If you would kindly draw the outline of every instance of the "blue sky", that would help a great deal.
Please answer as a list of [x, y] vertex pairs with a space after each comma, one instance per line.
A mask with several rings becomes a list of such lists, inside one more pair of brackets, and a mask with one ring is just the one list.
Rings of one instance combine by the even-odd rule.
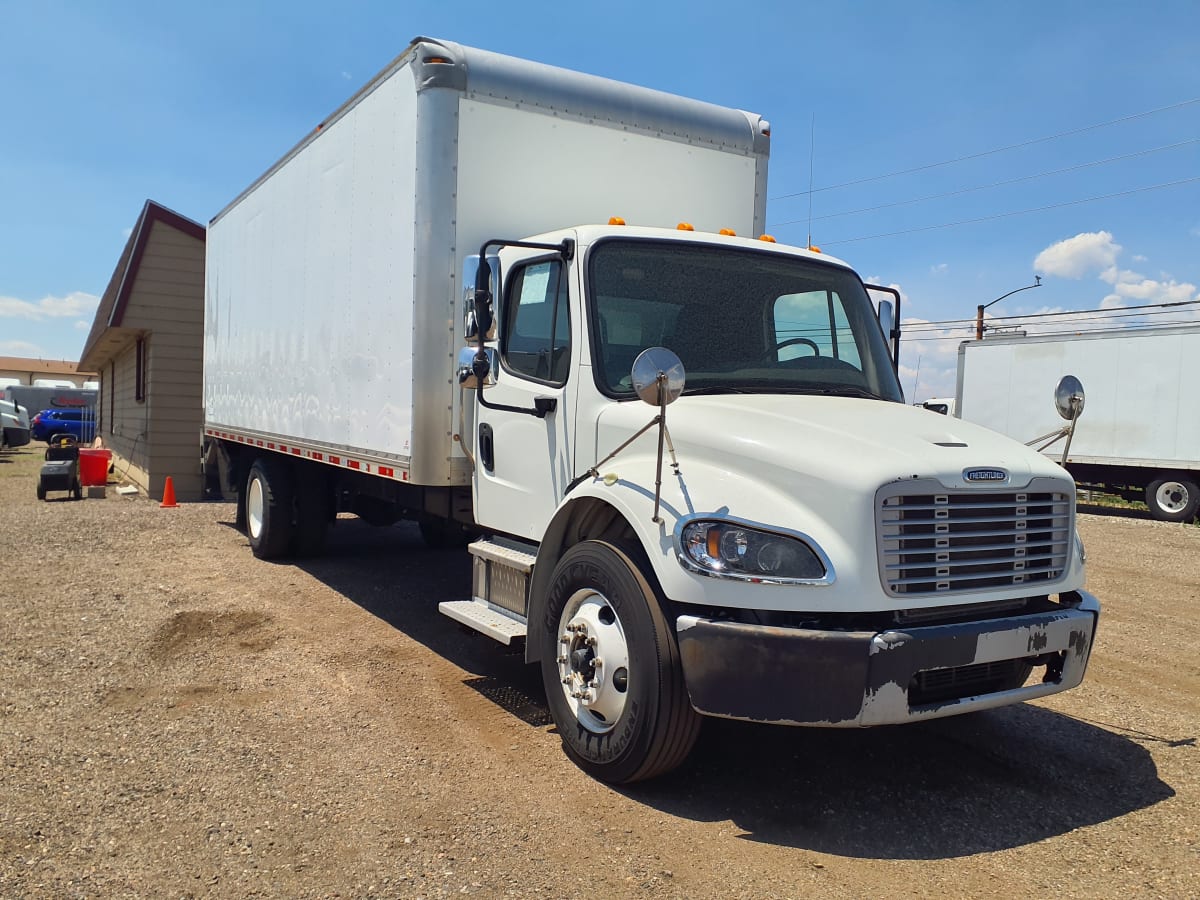
[[[93, 313], [147, 197], [204, 223], [419, 34], [433, 36], [761, 113], [773, 126], [767, 226], [781, 241], [803, 245], [809, 234], [810, 175], [813, 243], [853, 264], [865, 278], [900, 287], [913, 322], [971, 318], [977, 306], [1043, 276], [1042, 288], [1019, 293], [988, 310], [1000, 316], [1200, 299], [1200, 3], [1187, 2], [1015, 2], [996, 4], [934, 2], [584, 3], [366, 2], [77, 2], [0, 3], [0, 355], [78, 359]], [[962, 331], [912, 328], [902, 353], [902, 381], [910, 400], [953, 391], [954, 351]]]

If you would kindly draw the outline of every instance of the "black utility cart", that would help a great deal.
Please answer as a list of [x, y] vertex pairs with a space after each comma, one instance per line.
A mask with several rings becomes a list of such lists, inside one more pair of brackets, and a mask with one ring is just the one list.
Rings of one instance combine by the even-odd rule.
[[76, 501], [82, 498], [82, 488], [80, 479], [79, 448], [76, 438], [69, 435], [57, 435], [52, 441], [45, 452], [45, 461], [42, 467], [37, 488], [37, 496], [39, 500], [45, 500], [49, 491], [67, 491]]

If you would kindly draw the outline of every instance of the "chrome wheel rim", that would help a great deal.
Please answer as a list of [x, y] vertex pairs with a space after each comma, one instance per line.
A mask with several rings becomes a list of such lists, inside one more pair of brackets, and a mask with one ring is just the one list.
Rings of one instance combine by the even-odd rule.
[[596, 734], [605, 734], [613, 729], [625, 708], [629, 687], [629, 650], [623, 627], [614, 608], [603, 595], [593, 589], [584, 589], [573, 594], [566, 603], [559, 621], [557, 652], [558, 671], [564, 698], [575, 717], [584, 728]]

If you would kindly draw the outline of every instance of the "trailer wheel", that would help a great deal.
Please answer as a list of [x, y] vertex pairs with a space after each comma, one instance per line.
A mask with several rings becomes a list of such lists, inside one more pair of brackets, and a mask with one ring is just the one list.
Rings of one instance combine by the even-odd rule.
[[81, 481], [77, 478], [74, 482], [71, 491], [72, 498], [77, 501], [82, 499], [82, 488]]
[[1174, 522], [1191, 522], [1196, 516], [1200, 501], [1200, 489], [1194, 481], [1180, 476], [1170, 476], [1154, 480], [1146, 489], [1146, 502], [1152, 515], [1158, 520]]
[[550, 710], [568, 756], [589, 775], [612, 784], [628, 783], [660, 775], [682, 764], [697, 738], [701, 720], [689, 704], [675, 636], [654, 589], [625, 552], [607, 543], [587, 541], [569, 549], [554, 570], [540, 633], [542, 675]]
[[268, 458], [258, 458], [251, 467], [246, 486], [246, 529], [251, 549], [257, 557], [264, 559], [280, 558], [288, 551], [293, 532], [292, 519], [293, 486], [290, 470], [282, 462]]

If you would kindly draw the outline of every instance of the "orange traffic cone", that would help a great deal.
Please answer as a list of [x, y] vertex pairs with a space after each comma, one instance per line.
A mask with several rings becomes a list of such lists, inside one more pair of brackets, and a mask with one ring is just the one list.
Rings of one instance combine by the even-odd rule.
[[176, 508], [178, 505], [176, 501], [172, 478], [171, 476], [166, 476], [163, 494], [163, 498], [159, 508]]

